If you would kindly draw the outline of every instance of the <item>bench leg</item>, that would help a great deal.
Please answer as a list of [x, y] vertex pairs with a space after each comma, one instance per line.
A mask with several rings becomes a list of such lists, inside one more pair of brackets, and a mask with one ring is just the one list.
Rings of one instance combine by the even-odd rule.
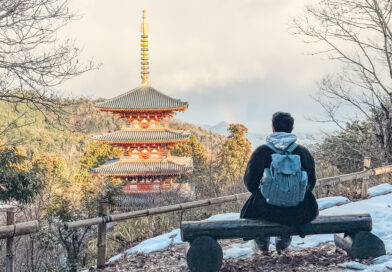
[[336, 246], [346, 251], [351, 258], [365, 259], [372, 257], [378, 257], [386, 254], [385, 246], [382, 240], [375, 235], [367, 231], [361, 231], [352, 235], [336, 234], [334, 236], [334, 241]]
[[265, 253], [269, 251], [270, 241], [270, 237], [261, 237], [254, 239], [254, 242], [257, 248], [261, 250], [261, 251]]
[[223, 252], [221, 247], [216, 240], [208, 236], [201, 236], [194, 239], [191, 244], [186, 256], [187, 260], [188, 267], [191, 272], [214, 272], [219, 271], [222, 264]]

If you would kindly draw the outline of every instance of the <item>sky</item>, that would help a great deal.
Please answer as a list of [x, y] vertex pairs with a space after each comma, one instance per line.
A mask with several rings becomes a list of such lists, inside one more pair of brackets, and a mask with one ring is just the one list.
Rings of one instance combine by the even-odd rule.
[[71, 8], [82, 15], [81, 19], [72, 22], [61, 33], [63, 38], [75, 39], [77, 44], [84, 49], [82, 57], [86, 60], [93, 59], [100, 67], [68, 82], [60, 87], [66, 95], [111, 98], [126, 92], [140, 85], [140, 37], [139, 26], [141, 22], [142, 10], [145, 9], [149, 28], [150, 78], [151, 86], [165, 94], [190, 102], [187, 112], [177, 114], [177, 118], [190, 123], [213, 125], [221, 121], [244, 124], [251, 132], [262, 133], [270, 131], [272, 114], [277, 111], [289, 112], [295, 117], [295, 129], [299, 132], [309, 132], [317, 130], [333, 130], [332, 126], [311, 122], [308, 118], [323, 118], [323, 112], [311, 96], [316, 94], [317, 86], [316, 82], [337, 69], [337, 64], [317, 56], [308, 55], [314, 48], [304, 43], [300, 37], [291, 34], [291, 21], [295, 18], [303, 15], [305, 4], [316, 3], [316, 0], [204, 0], [194, 1], [172, 0], [145, 0], [141, 1], [125, 0], [106, 1], [98, 0], [71, 0]]

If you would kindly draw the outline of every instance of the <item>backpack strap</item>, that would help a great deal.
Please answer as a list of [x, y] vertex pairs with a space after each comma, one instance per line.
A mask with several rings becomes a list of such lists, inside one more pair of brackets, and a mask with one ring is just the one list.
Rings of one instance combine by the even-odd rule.
[[271, 143], [266, 143], [266, 145], [276, 153], [281, 154], [282, 154], [282, 150], [278, 149]]
[[298, 144], [297, 144], [294, 142], [288, 146], [285, 150], [286, 153], [287, 151], [290, 155], [298, 146]]
[[290, 154], [299, 146], [294, 142], [292, 143], [287, 147], [285, 148], [287, 149], [281, 150], [277, 148], [271, 143], [267, 143], [266, 145], [276, 153], [281, 154], [286, 154], [286, 153]]

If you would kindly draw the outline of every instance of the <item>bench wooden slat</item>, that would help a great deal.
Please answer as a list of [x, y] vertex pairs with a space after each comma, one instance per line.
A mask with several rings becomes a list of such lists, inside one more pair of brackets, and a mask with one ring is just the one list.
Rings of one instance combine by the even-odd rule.
[[233, 220], [199, 221], [195, 222], [191, 221], [183, 222], [181, 226], [181, 232], [182, 240], [189, 242], [198, 236], [210, 236], [216, 239], [223, 239], [244, 238], [253, 239], [262, 236], [281, 236], [282, 234], [293, 235], [329, 234], [336, 233], [355, 233], [361, 231], [371, 231], [372, 227], [372, 220], [370, 214], [357, 214], [353, 215], [320, 216], [308, 224], [300, 225], [299, 228], [291, 227], [269, 222], [258, 220], [241, 219]]

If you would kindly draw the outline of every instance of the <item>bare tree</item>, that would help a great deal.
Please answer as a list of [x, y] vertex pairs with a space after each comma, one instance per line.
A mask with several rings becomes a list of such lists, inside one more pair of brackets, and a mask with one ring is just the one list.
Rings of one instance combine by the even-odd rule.
[[392, 44], [392, 33], [391, 24], [392, 4], [391, 0], [322, 0], [317, 5], [307, 6], [304, 18], [294, 19], [294, 33], [303, 36], [306, 43], [316, 43], [321, 50], [311, 53], [315, 55], [323, 55], [332, 60], [342, 63], [342, 70], [327, 76], [319, 82], [320, 92], [316, 99], [327, 113], [328, 117], [327, 121], [336, 123], [340, 128], [344, 128], [344, 120], [339, 113], [344, 106], [350, 106], [355, 112], [369, 120], [372, 120], [374, 125], [372, 133], [377, 137], [380, 149], [384, 151], [385, 160], [392, 162]]
[[58, 38], [59, 31], [71, 21], [79, 17], [70, 10], [68, 0], [0, 0], [0, 100], [14, 104], [16, 110], [22, 104], [34, 110], [38, 110], [45, 114], [52, 113], [58, 115], [62, 110], [61, 100], [53, 88], [68, 80], [94, 68], [93, 62], [83, 63], [79, 61], [81, 50], [70, 40], [62, 40]]

